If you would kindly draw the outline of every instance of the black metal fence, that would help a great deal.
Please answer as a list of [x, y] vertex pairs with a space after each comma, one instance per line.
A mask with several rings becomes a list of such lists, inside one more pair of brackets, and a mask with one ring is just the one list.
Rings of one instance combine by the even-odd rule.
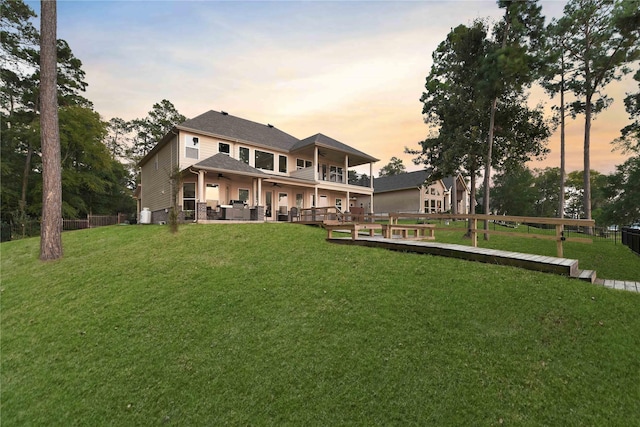
[[630, 248], [634, 252], [640, 255], [640, 229], [634, 229], [626, 227], [622, 227], [622, 243]]
[[[125, 223], [129, 218], [127, 214], [120, 214], [116, 215], [89, 215], [83, 219], [63, 219], [62, 227], [62, 231], [70, 231]], [[30, 219], [12, 223], [2, 223], [1, 228], [1, 241], [15, 240], [25, 238], [39, 236], [41, 225], [40, 220]]]

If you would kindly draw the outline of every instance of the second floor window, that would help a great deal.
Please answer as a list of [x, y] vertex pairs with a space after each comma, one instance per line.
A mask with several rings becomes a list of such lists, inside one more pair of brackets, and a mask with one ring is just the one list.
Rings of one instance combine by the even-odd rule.
[[273, 171], [274, 169], [274, 154], [272, 153], [264, 152], [259, 150], [255, 150], [255, 168]]
[[226, 143], [220, 142], [219, 145], [219, 152], [222, 153], [229, 155], [230, 153], [230, 145]]
[[192, 159], [199, 159], [199, 138], [195, 137], [187, 136], [185, 140], [185, 157]]
[[297, 170], [307, 168], [312, 166], [312, 162], [308, 160], [301, 159], [297, 159], [296, 164]]
[[330, 169], [330, 181], [334, 182], [338, 182], [342, 183], [343, 181], [343, 168], [341, 167], [331, 166]]
[[249, 148], [244, 147], [240, 147], [239, 150], [239, 160], [247, 164], [249, 164], [249, 157], [250, 153], [249, 152]]
[[280, 155], [279, 158], [279, 172], [283, 173], [287, 173], [287, 157], [282, 155]]

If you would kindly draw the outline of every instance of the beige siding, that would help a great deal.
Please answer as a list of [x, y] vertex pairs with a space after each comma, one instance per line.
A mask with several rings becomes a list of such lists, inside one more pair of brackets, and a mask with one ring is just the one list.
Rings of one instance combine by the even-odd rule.
[[[296, 170], [295, 158], [283, 153], [270, 148], [256, 147], [249, 143], [239, 143], [223, 138], [219, 138], [181, 131], [179, 136], [180, 140], [179, 152], [181, 169], [185, 169], [218, 153], [219, 153], [219, 143], [229, 144], [229, 155], [236, 160], [240, 160], [240, 147], [249, 148], [249, 165], [255, 168], [255, 149], [274, 154], [274, 170], [268, 173], [278, 174], [284, 176], [289, 176], [289, 173]], [[192, 140], [193, 136], [199, 138], [198, 147], [198, 159], [195, 159], [186, 157], [186, 142]], [[283, 156], [287, 158], [287, 173], [279, 173], [279, 157]]]
[[171, 187], [170, 178], [176, 166], [177, 152], [177, 136], [162, 148], [156, 155], [142, 166], [141, 171], [141, 208], [148, 208], [152, 211], [168, 208], [171, 206]]
[[430, 185], [431, 186], [425, 188], [422, 195], [421, 208], [421, 213], [439, 213], [447, 211], [449, 207], [447, 200], [447, 196], [445, 193], [445, 187], [442, 181], [438, 180]]
[[[234, 143], [221, 139], [181, 131], [179, 134], [180, 141], [178, 151], [179, 151], [180, 169], [183, 170], [218, 153], [219, 142], [229, 143], [231, 152], [232, 154], [234, 151]], [[198, 158], [196, 159], [186, 157], [185, 141], [189, 138], [190, 140], [194, 137], [199, 138], [198, 149]]]
[[403, 212], [417, 212], [421, 209], [420, 200], [420, 192], [417, 187], [416, 189], [401, 190], [397, 191], [374, 194], [374, 208], [376, 213]]

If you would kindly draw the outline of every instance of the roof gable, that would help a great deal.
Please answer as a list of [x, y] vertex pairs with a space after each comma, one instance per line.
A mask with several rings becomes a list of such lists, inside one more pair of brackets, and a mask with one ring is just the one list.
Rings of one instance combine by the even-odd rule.
[[280, 130], [271, 125], [265, 125], [230, 115], [226, 113], [211, 110], [192, 119], [186, 121], [177, 126], [178, 129], [204, 132], [229, 139], [275, 148], [284, 151], [288, 151], [300, 140]]
[[396, 175], [374, 178], [374, 193], [376, 193], [421, 187], [430, 175], [430, 171], [424, 170], [417, 171], [405, 173]]

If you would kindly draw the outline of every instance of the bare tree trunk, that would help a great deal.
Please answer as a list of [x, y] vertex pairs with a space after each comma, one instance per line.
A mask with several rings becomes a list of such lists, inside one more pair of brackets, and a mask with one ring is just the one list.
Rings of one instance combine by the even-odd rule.
[[41, 0], [40, 80], [40, 95], [43, 190], [40, 260], [52, 260], [61, 258], [63, 254], [61, 237], [62, 219], [62, 196], [60, 147], [57, 94], [57, 43], [56, 28], [57, 14], [56, 9], [57, 5], [55, 0]]
[[[476, 213], [476, 169], [474, 164], [471, 169], [472, 171], [470, 175], [470, 198], [469, 215], [475, 215]], [[468, 231], [465, 233], [464, 237], [471, 237], [471, 233], [470, 231], [472, 227], [473, 222], [471, 218], [469, 218], [467, 227]]]
[[33, 150], [31, 143], [29, 141], [25, 162], [23, 173], [22, 183], [21, 198], [19, 202], [19, 209], [21, 218], [24, 218], [26, 215], [26, 201], [28, 185], [29, 176], [31, 172], [31, 161]]
[[455, 215], [458, 213], [457, 210], [457, 173], [455, 173], [453, 178], [451, 190], [451, 205], [450, 209], [452, 214]]
[[589, 94], [586, 99], [585, 112], [584, 146], [584, 166], [583, 179], [584, 191], [583, 198], [585, 217], [587, 219], [591, 219], [591, 197], [590, 174], [590, 138], [591, 116], [591, 97]]
[[559, 193], [558, 216], [560, 218], [564, 218], [565, 192], [565, 160], [566, 162], [565, 153], [565, 115], [564, 92], [565, 91], [564, 84], [564, 52], [561, 59], [562, 63], [561, 81], [560, 94], [560, 109], [561, 121], [560, 125], [561, 129], [560, 140], [561, 145], [560, 150], [561, 161], [560, 162], [560, 189]]
[[[494, 135], [495, 119], [498, 98], [496, 96], [492, 103], [490, 117], [487, 157], [485, 162], [484, 179], [484, 184], [483, 213], [487, 216], [490, 212], [490, 180], [492, 153]], [[484, 220], [484, 229], [489, 230], [489, 220]], [[484, 233], [484, 240], [489, 240], [489, 233]]]
[[[490, 120], [488, 138], [487, 159], [485, 163], [484, 182], [484, 195], [483, 206], [484, 214], [487, 215], [490, 213], [490, 180], [492, 157], [492, 152], [494, 136], [495, 118], [498, 99], [498, 95], [496, 95], [492, 102], [490, 116]], [[507, 39], [510, 29], [510, 10], [508, 5], [507, 7], [505, 17], [506, 22], [505, 31], [503, 35], [502, 45], [502, 49], [506, 48]], [[489, 221], [485, 219], [484, 224], [484, 230], [489, 230]], [[489, 233], [485, 231], [484, 240], [489, 240]]]

